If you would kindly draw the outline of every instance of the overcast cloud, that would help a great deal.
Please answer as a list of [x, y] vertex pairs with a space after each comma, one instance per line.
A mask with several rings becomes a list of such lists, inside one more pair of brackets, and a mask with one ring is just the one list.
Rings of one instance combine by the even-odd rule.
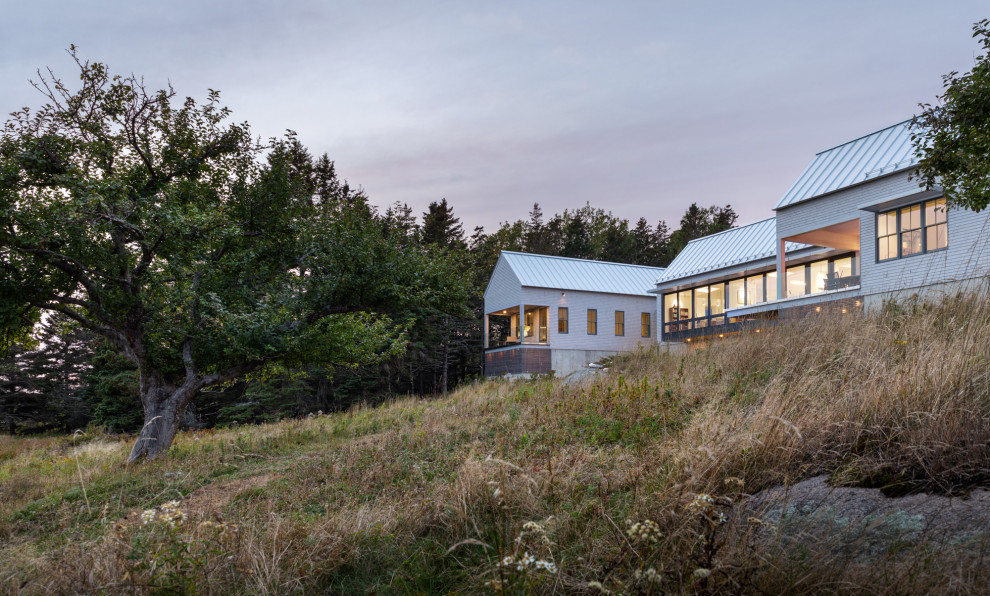
[[941, 4], [909, 1], [755, 2], [397, 1], [371, 0], [340, 2], [187, 1], [144, 3], [101, 0], [37, 1], [6, 5], [0, 42], [0, 112], [41, 104], [42, 98], [27, 82], [41, 66], [67, 77], [76, 75], [65, 49], [74, 42], [83, 57], [108, 63], [115, 72], [142, 74], [151, 88], [171, 83], [180, 95], [204, 98], [208, 89], [220, 89], [236, 120], [248, 120], [258, 136], [270, 137], [292, 128], [315, 154], [328, 153], [343, 177], [365, 189], [376, 206], [405, 201], [419, 214], [432, 201], [447, 198], [468, 229], [525, 217], [535, 201], [549, 214], [589, 203], [630, 219], [668, 220], [674, 228], [688, 204], [733, 204], [743, 224], [772, 216], [772, 207], [818, 151], [911, 117], [941, 90], [941, 74], [970, 69], [978, 45], [971, 38], [971, 23], [990, 16], [986, 2], [962, 1]]

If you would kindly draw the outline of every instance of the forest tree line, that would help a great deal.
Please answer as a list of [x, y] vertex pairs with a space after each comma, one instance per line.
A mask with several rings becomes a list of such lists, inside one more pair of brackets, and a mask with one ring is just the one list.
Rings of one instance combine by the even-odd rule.
[[[402, 354], [373, 366], [303, 367], [266, 378], [248, 379], [200, 393], [183, 418], [188, 428], [260, 422], [318, 412], [339, 411], [357, 403], [374, 403], [394, 395], [437, 395], [483, 374], [483, 292], [502, 250], [666, 267], [690, 240], [731, 228], [738, 217], [730, 206], [689, 206], [674, 231], [662, 220], [653, 225], [641, 217], [634, 224], [605, 210], [588, 205], [546, 217], [537, 202], [526, 218], [503, 222], [490, 233], [479, 225], [468, 235], [447, 199], [434, 202], [418, 217], [407, 204], [396, 204], [380, 210], [370, 205], [364, 193], [351, 191], [345, 184], [333, 191], [346, 198], [350, 209], [401, 249], [421, 251], [442, 261], [463, 284], [462, 302], [441, 310], [427, 309], [389, 313], [398, 324], [409, 326], [408, 342]], [[30, 340], [13, 345], [0, 360], [0, 432], [12, 433], [71, 430], [93, 424], [112, 432], [135, 432], [143, 424], [136, 367], [102, 339], [57, 313], [39, 322]], [[333, 185], [336, 179], [332, 162], [311, 159], [306, 153], [301, 159]]]

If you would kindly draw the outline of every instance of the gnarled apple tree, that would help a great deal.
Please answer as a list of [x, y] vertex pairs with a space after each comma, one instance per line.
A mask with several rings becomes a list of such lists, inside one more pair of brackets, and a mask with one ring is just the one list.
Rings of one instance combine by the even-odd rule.
[[185, 408], [200, 389], [269, 367], [372, 362], [402, 350], [404, 335], [381, 311], [401, 307], [402, 301], [446, 302], [457, 288], [442, 263], [393, 242], [381, 228], [363, 196], [338, 182], [328, 159], [313, 161], [292, 133], [264, 144], [253, 141], [247, 124], [233, 123], [212, 90], [206, 102], [178, 101], [171, 89], [149, 93], [137, 77], [112, 76], [104, 64], [79, 61], [80, 84], [73, 89], [49, 73], [34, 85], [47, 96], [47, 104], [34, 113], [26, 108], [11, 115], [0, 137], [0, 329], [11, 339], [46, 311], [57, 311], [107, 339], [138, 367], [145, 423], [129, 459], [161, 456], [172, 443]]

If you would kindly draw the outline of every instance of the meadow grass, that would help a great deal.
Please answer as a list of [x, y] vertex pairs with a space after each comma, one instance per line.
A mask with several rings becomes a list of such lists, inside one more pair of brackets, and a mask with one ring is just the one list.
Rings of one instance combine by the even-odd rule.
[[[826, 473], [835, 485], [877, 486], [894, 495], [918, 490], [958, 495], [986, 484], [990, 449], [990, 310], [978, 296], [956, 296], [937, 305], [899, 304], [869, 316], [852, 313], [809, 318], [764, 331], [708, 342], [680, 354], [653, 349], [614, 359], [610, 372], [575, 386], [553, 379], [478, 382], [438, 399], [397, 398], [380, 406], [263, 425], [181, 433], [166, 458], [136, 465], [125, 464], [131, 439], [92, 431], [71, 437], [0, 438], [0, 591], [13, 594], [88, 592], [257, 593], [689, 593], [798, 592], [903, 593], [980, 591], [990, 578], [978, 558], [940, 556], [922, 546], [898, 555], [867, 561], [838, 557], [826, 543], [791, 544], [760, 538], [763, 526], [733, 517], [736, 504], [749, 493]], [[182, 513], [181, 523], [167, 516], [172, 506]]]

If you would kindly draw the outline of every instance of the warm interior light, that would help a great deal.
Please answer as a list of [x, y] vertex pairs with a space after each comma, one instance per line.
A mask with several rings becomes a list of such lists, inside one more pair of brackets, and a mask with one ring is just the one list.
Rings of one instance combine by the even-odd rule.
[[686, 341], [686, 342], [690, 342], [691, 340], [691, 338], [687, 338]]
[[777, 275], [776, 271], [774, 271], [767, 274], [768, 277], [776, 277]]
[[816, 312], [821, 312], [821, 307], [816, 307]]
[[761, 330], [759, 329], [754, 330], [757, 332], [755, 333], [760, 333]]
[[696, 288], [696, 291], [700, 293], [707, 293], [709, 292], [709, 288], [706, 286], [704, 287], [702, 287]]
[[720, 339], [721, 338], [724, 338], [724, 334], [719, 334]]
[[845, 308], [843, 308], [842, 310], [842, 314], [843, 312], [844, 314], [847, 313], [847, 309]]

